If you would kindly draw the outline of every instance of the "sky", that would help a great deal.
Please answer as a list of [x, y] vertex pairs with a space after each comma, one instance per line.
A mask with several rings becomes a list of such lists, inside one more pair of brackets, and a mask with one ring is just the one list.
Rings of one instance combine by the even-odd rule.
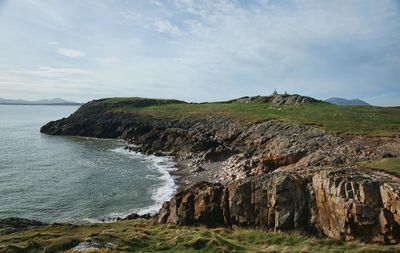
[[269, 95], [274, 91], [300, 94], [322, 99], [333, 97], [359, 98], [375, 105], [387, 106], [400, 105], [400, 0], [394, 0], [163, 0], [0, 0], [0, 98], [32, 100], [57, 97], [80, 102], [106, 97], [131, 96], [180, 99], [193, 102], [225, 100], [244, 96]]

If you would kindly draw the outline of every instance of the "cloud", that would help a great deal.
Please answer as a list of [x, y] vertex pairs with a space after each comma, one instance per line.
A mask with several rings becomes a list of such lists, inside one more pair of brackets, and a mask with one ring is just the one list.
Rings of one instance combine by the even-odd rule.
[[[122, 20], [120, 19], [118, 19], [117, 23], [119, 24], [123, 24], [127, 25], [132, 24], [138, 24], [142, 19], [143, 21], [143, 16], [139, 13], [135, 11], [120, 11], [118, 14], [120, 18], [122, 18]], [[125, 21], [122, 21], [123, 19]]]
[[76, 99], [82, 98], [81, 93], [92, 94], [97, 92], [93, 90], [97, 90], [105, 87], [100, 87], [96, 84], [85, 78], [86, 74], [82, 74], [82, 71], [63, 69], [39, 69], [41, 70], [25, 71], [18, 71], [0, 72], [0, 85], [3, 96], [10, 98], [39, 99], [57, 97]]
[[77, 50], [65, 48], [58, 48], [57, 47], [56, 52], [60, 54], [68, 57], [75, 58], [84, 57], [86, 54], [83, 52]]
[[12, 71], [12, 73], [14, 73], [22, 75], [29, 75], [39, 77], [48, 78], [61, 77], [76, 76], [89, 75], [92, 73], [89, 71], [80, 69], [72, 68], [61, 68], [47, 67], [43, 66], [45, 67], [39, 67], [41, 68], [35, 70], [21, 71]]
[[149, 1], [149, 2], [157, 6], [163, 6], [163, 4], [159, 1], [156, 0], [153, 0]]
[[161, 19], [160, 19], [153, 21], [152, 26], [153, 30], [162, 33], [164, 33], [172, 35], [178, 35], [182, 34], [182, 33], [178, 27], [170, 23], [170, 21]]

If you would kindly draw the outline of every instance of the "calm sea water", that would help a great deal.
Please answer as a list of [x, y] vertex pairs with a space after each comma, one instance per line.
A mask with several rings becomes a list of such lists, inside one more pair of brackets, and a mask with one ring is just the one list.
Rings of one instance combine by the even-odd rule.
[[173, 163], [166, 158], [147, 156], [123, 150], [124, 143], [116, 140], [105, 140], [77, 137], [48, 136], [40, 133], [40, 127], [49, 121], [68, 116], [75, 111], [78, 107], [58, 106], [16, 106], [0, 105], [0, 218], [11, 217], [23, 217], [48, 222], [85, 222], [121, 216], [134, 212], [144, 213], [157, 211], [162, 202], [170, 198], [174, 191], [174, 181], [167, 171], [173, 169]]

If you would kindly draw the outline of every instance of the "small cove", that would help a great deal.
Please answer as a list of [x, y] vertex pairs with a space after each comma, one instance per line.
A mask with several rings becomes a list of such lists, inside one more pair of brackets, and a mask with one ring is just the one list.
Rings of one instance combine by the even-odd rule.
[[157, 212], [163, 201], [169, 199], [175, 191], [175, 184], [168, 171], [174, 170], [174, 163], [167, 157], [146, 156], [139, 153], [129, 152], [124, 149], [125, 143], [117, 140], [108, 140], [78, 137], [50, 136], [39, 133], [40, 127], [49, 121], [68, 116], [75, 111], [78, 107], [66, 106], [8, 106], [0, 106], [0, 185], [0, 218], [13, 217], [20, 217], [39, 220], [46, 222], [68, 222], [77, 223], [107, 220], [134, 212], [142, 214]]

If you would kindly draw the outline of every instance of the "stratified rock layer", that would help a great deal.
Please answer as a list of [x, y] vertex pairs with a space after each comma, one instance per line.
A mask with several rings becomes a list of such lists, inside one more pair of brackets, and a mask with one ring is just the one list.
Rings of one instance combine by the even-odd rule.
[[400, 238], [399, 213], [400, 203], [399, 184], [384, 182], [381, 177], [376, 177], [372, 174], [366, 173], [353, 173], [349, 175], [343, 171], [333, 172], [325, 171], [315, 175], [312, 179], [312, 188], [315, 193], [315, 204], [317, 219], [316, 227], [324, 234], [335, 239], [350, 240], [357, 238], [367, 241], [392, 242], [398, 242]]
[[275, 172], [232, 182], [225, 185], [206, 183], [198, 183], [189, 189], [175, 195], [170, 202], [166, 202], [161, 209], [158, 218], [158, 223], [170, 223], [182, 225], [188, 225], [201, 224], [211, 226], [232, 225], [265, 229], [272, 229], [276, 231], [291, 230], [301, 230], [311, 232], [318, 232], [334, 239], [347, 240], [357, 239], [369, 242], [395, 243], [400, 241], [400, 199], [399, 184], [395, 178], [375, 172], [343, 169], [337, 170], [326, 168], [326, 170], [305, 176], [284, 172]]

